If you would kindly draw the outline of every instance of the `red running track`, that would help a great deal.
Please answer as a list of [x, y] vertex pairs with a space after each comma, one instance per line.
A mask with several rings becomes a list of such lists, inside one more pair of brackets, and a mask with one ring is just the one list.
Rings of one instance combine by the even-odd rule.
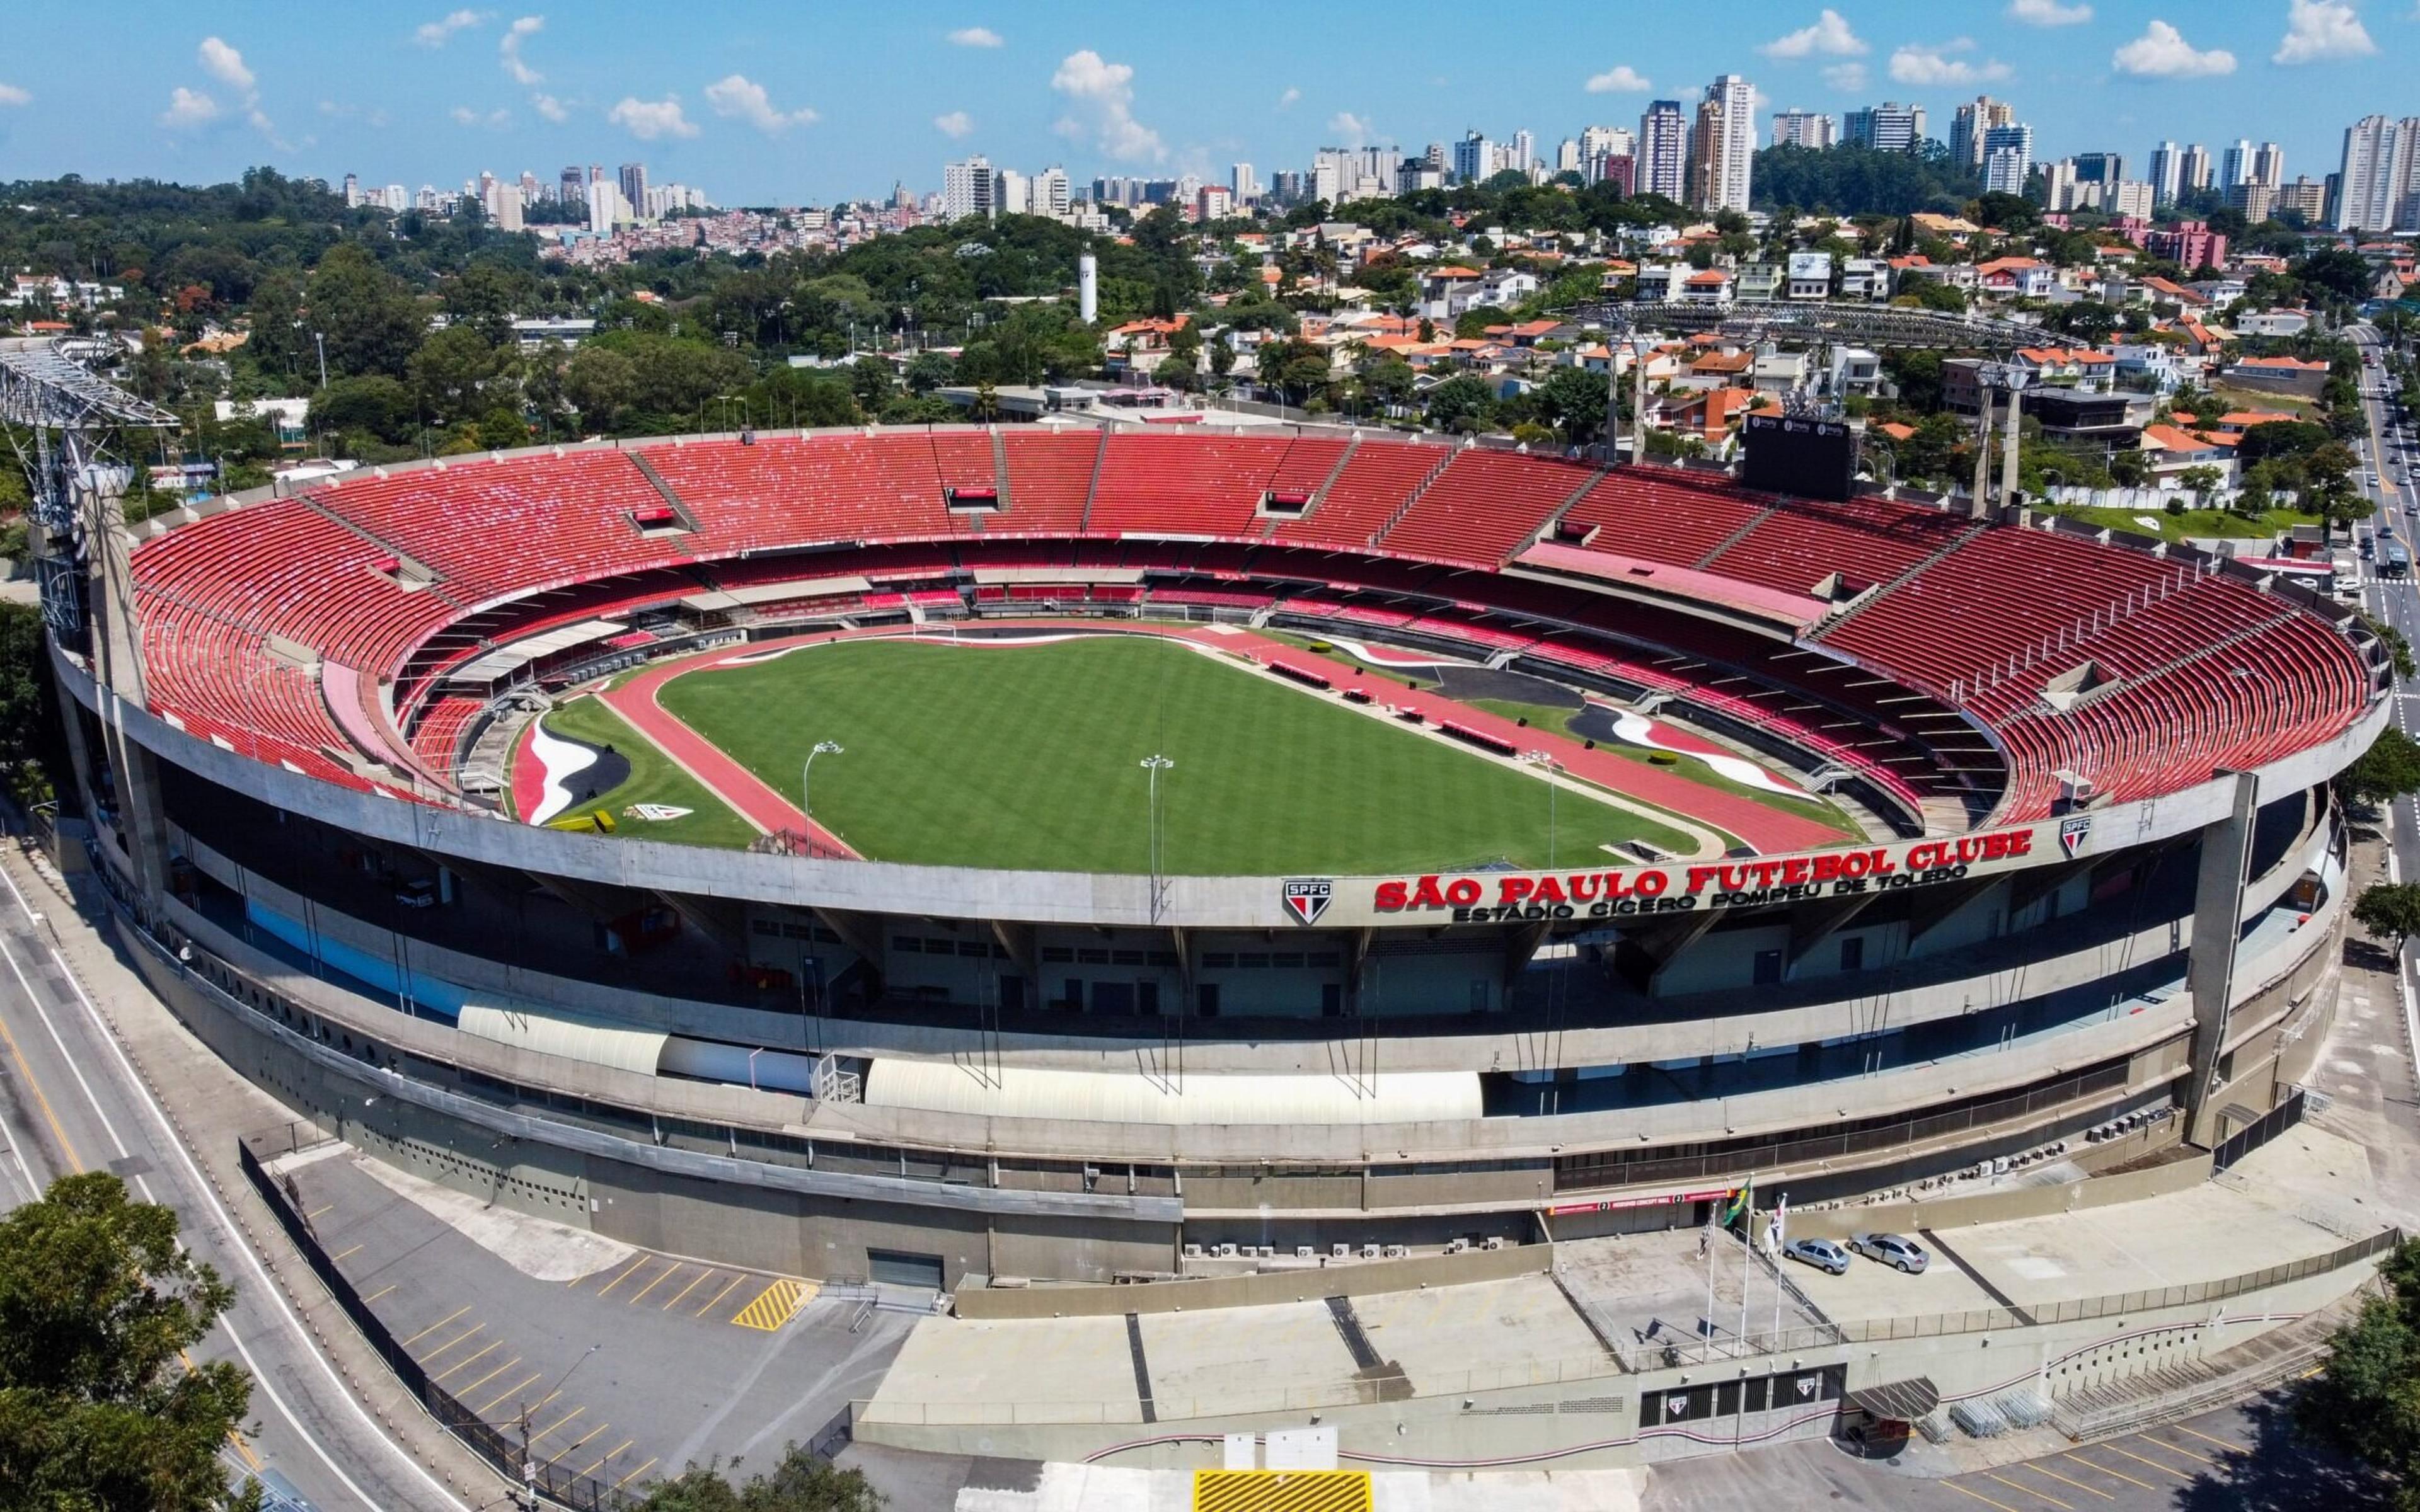
[[[1764, 855], [1852, 844], [1852, 838], [1818, 822], [1606, 750], [1590, 748], [1579, 739], [1528, 726], [1428, 691], [1409, 689], [1376, 670], [1362, 671], [1261, 636], [1226, 627], [1129, 625], [1107, 632], [1099, 620], [985, 620], [986, 626], [1154, 635], [1241, 654], [1263, 665], [1282, 664], [1327, 680], [1339, 689], [1363, 687], [1380, 703], [1419, 712], [1432, 724], [1445, 720], [1527, 749], [1545, 750], [1569, 776], [1728, 832]], [[761, 830], [796, 829], [845, 854], [856, 855], [837, 834], [811, 822], [786, 797], [659, 704], [655, 694], [665, 683], [687, 672], [791, 645], [847, 639], [918, 639], [940, 643], [946, 633], [881, 627], [824, 633], [753, 648], [725, 648], [660, 662], [599, 696], [706, 787]]]

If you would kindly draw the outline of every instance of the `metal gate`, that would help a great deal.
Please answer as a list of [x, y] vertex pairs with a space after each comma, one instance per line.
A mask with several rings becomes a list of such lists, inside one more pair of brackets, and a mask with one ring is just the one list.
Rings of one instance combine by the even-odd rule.
[[2260, 1118], [2229, 1136], [2214, 1149], [2212, 1156], [2212, 1175], [2222, 1173], [2245, 1155], [2262, 1147], [2287, 1129], [2300, 1122], [2304, 1111], [2305, 1096], [2300, 1088]]
[[943, 1289], [943, 1262], [941, 1257], [892, 1251], [868, 1250], [869, 1279], [876, 1284], [915, 1288], [937, 1292]]

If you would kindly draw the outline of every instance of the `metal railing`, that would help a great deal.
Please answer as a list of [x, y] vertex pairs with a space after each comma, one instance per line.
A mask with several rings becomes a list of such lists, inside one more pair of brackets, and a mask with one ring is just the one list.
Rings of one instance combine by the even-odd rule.
[[400, 1344], [329, 1257], [286, 1189], [270, 1176], [254, 1149], [257, 1144], [274, 1155], [305, 1147], [299, 1131], [317, 1128], [306, 1122], [290, 1122], [276, 1130], [239, 1139], [239, 1163], [244, 1175], [276, 1218], [280, 1227], [349, 1319], [401, 1382], [441, 1426], [513, 1483], [525, 1486], [557, 1504], [582, 1512], [628, 1512], [639, 1501], [595, 1477], [569, 1471], [552, 1461], [532, 1459], [505, 1428], [489, 1423], [429, 1379], [425, 1369]]

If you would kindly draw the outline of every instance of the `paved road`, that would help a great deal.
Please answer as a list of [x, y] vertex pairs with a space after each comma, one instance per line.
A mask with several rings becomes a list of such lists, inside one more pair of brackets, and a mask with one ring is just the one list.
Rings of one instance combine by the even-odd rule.
[[462, 1506], [372, 1422], [320, 1354], [150, 1097], [50, 934], [53, 927], [6, 868], [0, 868], [0, 1193], [11, 1206], [58, 1175], [105, 1167], [126, 1179], [136, 1196], [177, 1209], [185, 1243], [236, 1287], [239, 1300], [196, 1354], [236, 1360], [253, 1373], [255, 1433], [230, 1452], [242, 1466], [271, 1465], [325, 1512], [345, 1508], [442, 1509]]

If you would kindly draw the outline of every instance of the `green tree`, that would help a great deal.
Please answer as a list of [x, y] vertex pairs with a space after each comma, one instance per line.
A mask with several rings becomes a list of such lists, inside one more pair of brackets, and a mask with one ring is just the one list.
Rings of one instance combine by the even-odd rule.
[[385, 376], [334, 379], [327, 390], [315, 396], [309, 418], [313, 431], [330, 434], [365, 433], [386, 443], [400, 444], [411, 440], [416, 414], [413, 393], [404, 383]]
[[240, 1497], [229, 1492], [217, 1452], [246, 1417], [253, 1382], [241, 1368], [229, 1362], [189, 1364], [181, 1356], [203, 1338], [233, 1300], [233, 1289], [178, 1243], [177, 1215], [167, 1207], [130, 1202], [116, 1176], [96, 1172], [61, 1178], [44, 1196], [0, 1219], [0, 1506], [102, 1512], [187, 1512], [259, 1503], [256, 1489]]
[[1532, 391], [1531, 401], [1539, 416], [1556, 428], [1562, 438], [1573, 444], [1584, 444], [1596, 439], [1604, 431], [1608, 386], [1603, 375], [1579, 367], [1558, 368]]
[[494, 406], [487, 391], [500, 374], [503, 358], [495, 347], [473, 325], [456, 325], [436, 332], [410, 358], [407, 365], [414, 395], [429, 418], [445, 424], [484, 413]]
[[793, 1443], [769, 1475], [755, 1475], [737, 1488], [713, 1467], [691, 1466], [681, 1475], [654, 1487], [640, 1506], [640, 1512], [874, 1512], [885, 1502], [859, 1471], [839, 1469]]
[[412, 293], [359, 246], [348, 243], [330, 250], [311, 275], [306, 291], [304, 317], [310, 330], [323, 336], [331, 376], [379, 373], [400, 377], [427, 333], [427, 321]]
[[930, 351], [918, 354], [908, 363], [904, 375], [906, 386], [916, 394], [927, 394], [939, 388], [950, 385], [955, 381], [955, 367], [953, 359], [945, 353]]
[[573, 353], [566, 366], [563, 381], [564, 395], [579, 413], [585, 424], [593, 430], [610, 429], [620, 411], [630, 404], [636, 393], [635, 373], [630, 360], [617, 351], [584, 344]]
[[2340, 795], [2359, 803], [2377, 804], [2420, 790], [2420, 744], [2391, 725], [2384, 728], [2361, 758], [2339, 773], [2335, 781]]
[[2374, 883], [2364, 888], [2355, 900], [2351, 917], [2374, 938], [2394, 944], [2397, 949], [2413, 934], [2420, 933], [2420, 883]]
[[1496, 409], [1495, 399], [1485, 381], [1474, 375], [1465, 374], [1448, 379], [1429, 392], [1427, 405], [1430, 423], [1442, 430], [1460, 433], [1471, 433], [1485, 429]]

